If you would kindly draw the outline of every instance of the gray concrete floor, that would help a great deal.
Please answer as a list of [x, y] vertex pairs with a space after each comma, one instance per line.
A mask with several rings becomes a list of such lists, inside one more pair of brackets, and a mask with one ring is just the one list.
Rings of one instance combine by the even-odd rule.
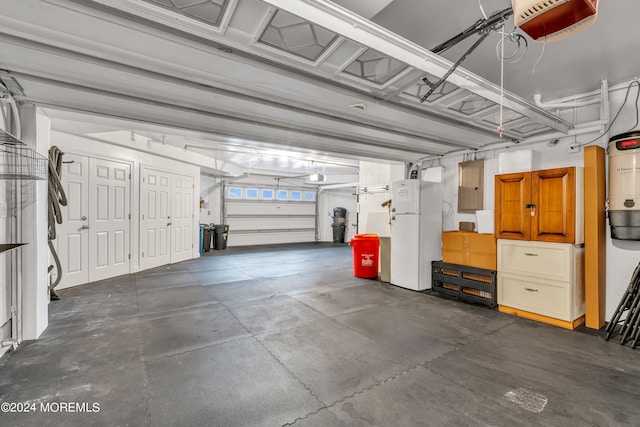
[[[569, 331], [521, 319], [483, 308], [352, 276], [350, 247], [316, 244], [241, 249], [213, 252], [199, 259], [60, 292], [63, 300], [50, 304], [50, 325], [40, 340], [26, 343], [0, 361], [0, 401], [36, 404], [34, 413], [0, 413], [0, 425], [51, 426], [123, 425], [138, 426], [374, 426], [607, 426], [640, 425], [640, 351], [609, 342], [596, 335]], [[40, 405], [55, 402], [98, 403], [100, 412], [40, 412]]]

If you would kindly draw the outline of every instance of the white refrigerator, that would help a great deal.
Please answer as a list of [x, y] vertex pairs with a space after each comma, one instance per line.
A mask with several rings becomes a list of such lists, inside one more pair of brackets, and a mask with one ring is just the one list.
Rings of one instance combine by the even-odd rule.
[[391, 284], [409, 289], [420, 291], [431, 288], [431, 261], [441, 259], [442, 209], [442, 183], [415, 179], [394, 182], [391, 186], [392, 206], [391, 253]]

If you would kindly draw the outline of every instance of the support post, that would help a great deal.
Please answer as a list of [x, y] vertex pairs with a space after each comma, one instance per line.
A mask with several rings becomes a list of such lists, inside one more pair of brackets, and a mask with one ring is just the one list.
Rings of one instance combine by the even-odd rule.
[[598, 146], [590, 146], [584, 148], [584, 188], [589, 190], [584, 193], [585, 255], [585, 293], [586, 313], [585, 326], [592, 329], [600, 329], [605, 323], [606, 268], [606, 222], [605, 211], [606, 187], [605, 150]]

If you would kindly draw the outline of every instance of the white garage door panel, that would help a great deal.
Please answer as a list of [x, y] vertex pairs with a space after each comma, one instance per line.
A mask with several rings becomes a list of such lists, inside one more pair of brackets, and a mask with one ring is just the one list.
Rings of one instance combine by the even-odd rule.
[[[279, 244], [305, 242], [314, 242], [316, 238], [316, 202], [311, 200], [289, 199], [295, 193], [303, 196], [308, 189], [288, 187], [280, 189], [286, 198], [281, 200], [246, 198], [253, 193], [263, 194], [259, 187], [242, 186], [234, 188], [234, 192], [225, 192], [226, 197], [232, 194], [242, 198], [225, 198], [224, 223], [229, 225], [228, 247], [237, 246], [271, 244]], [[277, 190], [272, 194], [278, 194]]]
[[315, 204], [311, 203], [301, 204], [295, 203], [270, 204], [273, 202], [253, 203], [236, 203], [227, 200], [226, 212], [227, 216], [244, 215], [310, 215], [315, 216]]
[[307, 231], [305, 232], [270, 233], [233, 234], [231, 232], [228, 238], [228, 244], [232, 246], [245, 246], [250, 245], [273, 244], [288, 243], [311, 242], [315, 241], [315, 231]]
[[287, 217], [273, 217], [247, 218], [229, 217], [227, 221], [230, 227], [230, 230], [237, 231], [260, 230], [280, 230], [303, 229], [315, 229], [315, 217], [306, 217], [302, 218], [298, 217], [291, 218]]

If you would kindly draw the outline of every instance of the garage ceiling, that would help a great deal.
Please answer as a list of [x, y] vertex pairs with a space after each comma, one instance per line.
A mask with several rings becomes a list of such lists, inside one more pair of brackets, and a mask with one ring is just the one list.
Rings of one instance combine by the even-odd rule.
[[[566, 132], [573, 125], [532, 104], [532, 96], [539, 92], [546, 101], [598, 89], [601, 78], [616, 83], [632, 79], [640, 66], [640, 57], [631, 54], [635, 25], [633, 18], [640, 10], [638, 2], [602, 2], [598, 23], [572, 38], [544, 46], [530, 41], [520, 61], [505, 65], [505, 96], [499, 96], [500, 64], [495, 51], [501, 36], [494, 32], [425, 103], [419, 101], [428, 88], [421, 78], [437, 81], [474, 41], [475, 36], [438, 56], [428, 51], [481, 18], [480, 3], [488, 14], [511, 5], [507, 0], [459, 0], [455, 2], [403, 0], [342, 0], [335, 3], [325, 0], [129, 0], [0, 0], [0, 68], [4, 82], [17, 82], [23, 90], [16, 97], [48, 108], [55, 127], [74, 133], [92, 134], [127, 131], [182, 146], [194, 145], [202, 154], [244, 162], [265, 150], [292, 150], [309, 159], [315, 156], [337, 164], [344, 159], [348, 163], [358, 158], [405, 161], [558, 131]], [[503, 102], [504, 139], [496, 132]], [[511, 18], [506, 31], [514, 29]], [[507, 41], [504, 48], [516, 48]]]

